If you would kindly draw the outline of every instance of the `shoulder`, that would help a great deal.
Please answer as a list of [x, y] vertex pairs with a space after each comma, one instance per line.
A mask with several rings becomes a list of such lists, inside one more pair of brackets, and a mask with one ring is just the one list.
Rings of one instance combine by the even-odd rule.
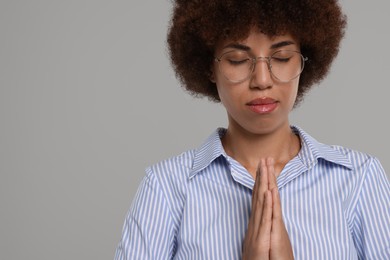
[[180, 179], [188, 177], [189, 172], [191, 171], [194, 159], [195, 154], [195, 150], [189, 150], [180, 154], [161, 161], [154, 164], [146, 168], [147, 175], [153, 175], [159, 179], [164, 178], [180, 178]]
[[378, 178], [386, 180], [386, 173], [379, 159], [373, 155], [360, 151], [342, 146], [338, 145], [332, 145], [331, 148], [337, 151], [345, 156], [351, 162], [353, 172], [359, 175], [364, 179], [369, 178]]
[[354, 180], [358, 186], [366, 182], [371, 180], [375, 180], [379, 181], [383, 183], [388, 183], [386, 173], [383, 167], [378, 158], [370, 154], [360, 151], [339, 145], [327, 145], [323, 144], [323, 146], [327, 146], [328, 151], [333, 151], [338, 154], [339, 154], [338, 158], [340, 158], [335, 162], [344, 167], [336, 171], [350, 174], [345, 175]]
[[302, 147], [302, 154], [304, 154], [305, 159], [310, 161], [311, 160], [317, 161], [321, 159], [331, 163], [345, 167], [353, 171], [359, 171], [367, 168], [376, 163], [380, 164], [377, 158], [367, 153], [339, 145], [331, 145], [320, 142], [315, 139], [299, 127], [294, 127], [295, 131], [299, 133], [301, 139]]
[[364, 166], [368, 166], [372, 164], [374, 162], [378, 162], [379, 164], [379, 160], [374, 156], [364, 152], [338, 145], [329, 145], [329, 148], [334, 150], [334, 151], [338, 152], [348, 158], [354, 168], [357, 169]]
[[195, 174], [203, 169], [207, 168], [215, 159], [224, 154], [224, 152], [220, 138], [226, 130], [222, 128], [218, 128], [196, 149], [189, 150], [178, 155], [162, 161], [151, 166], [147, 168], [147, 172], [152, 173], [159, 177], [173, 176], [180, 179], [184, 178], [188, 178]]
[[[389, 247], [388, 238], [388, 231], [389, 221], [383, 218], [384, 212], [388, 212], [389, 208], [389, 196], [390, 186], [382, 166], [377, 158], [367, 153], [339, 145], [330, 145], [319, 142], [301, 130], [299, 130], [302, 144], [302, 151], [301, 156], [308, 165], [313, 165], [313, 174], [316, 178], [316, 182], [312, 187], [321, 194], [321, 202], [332, 206], [328, 208], [329, 214], [339, 211], [346, 223], [340, 222], [338, 228], [342, 228], [347, 227], [351, 233], [354, 244], [359, 248], [360, 258], [378, 259], [379, 252]], [[387, 241], [382, 243], [377, 243], [377, 241]], [[305, 175], [310, 178], [310, 174]]]
[[156, 190], [160, 194], [164, 201], [166, 201], [172, 215], [174, 222], [178, 225], [180, 220], [186, 195], [188, 191], [188, 176], [193, 164], [194, 150], [189, 150], [176, 156], [158, 162], [146, 168], [145, 182], [152, 190]]

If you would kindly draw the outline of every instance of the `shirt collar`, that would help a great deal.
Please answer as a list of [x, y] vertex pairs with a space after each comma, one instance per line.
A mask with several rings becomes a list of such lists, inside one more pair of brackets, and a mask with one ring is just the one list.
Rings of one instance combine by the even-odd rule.
[[337, 147], [324, 144], [319, 142], [312, 137], [300, 128], [296, 126], [292, 126], [293, 131], [299, 134], [301, 141], [301, 150], [298, 155], [298, 156], [306, 166], [309, 169], [317, 163], [319, 159], [322, 159], [335, 164], [341, 165], [349, 169], [353, 169], [353, 167], [349, 157], [340, 151]]
[[222, 136], [226, 133], [226, 129], [222, 128], [218, 128], [217, 130], [213, 132], [199, 148], [195, 150], [194, 159], [193, 163], [192, 168], [189, 174], [189, 178], [191, 178], [211, 164], [213, 161], [222, 155], [226, 158], [227, 156], [223, 148], [221, 140]]
[[[291, 126], [292, 130], [300, 136], [301, 142], [301, 150], [298, 155], [304, 165], [309, 169], [313, 167], [317, 163], [320, 158], [333, 163], [341, 165], [350, 169], [353, 169], [352, 163], [348, 157], [340, 151], [334, 147], [320, 143], [300, 128], [296, 126]], [[193, 177], [198, 173], [207, 167], [216, 159], [221, 156], [228, 158], [227, 154], [225, 152], [221, 142], [221, 138], [227, 130], [223, 128], [219, 128], [213, 132], [199, 148], [195, 150], [193, 165], [189, 173], [189, 178]]]

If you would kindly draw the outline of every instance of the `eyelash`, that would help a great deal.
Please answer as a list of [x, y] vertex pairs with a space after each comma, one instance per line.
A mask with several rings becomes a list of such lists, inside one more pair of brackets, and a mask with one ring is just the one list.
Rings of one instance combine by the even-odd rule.
[[246, 60], [237, 60], [239, 61], [235, 60], [229, 60], [229, 63], [233, 65], [240, 65], [245, 63], [249, 61], [249, 59], [244, 59]]
[[274, 60], [278, 62], [284, 62], [285, 63], [289, 61], [291, 59], [289, 58], [271, 58]]
[[[241, 65], [251, 60], [247, 59], [243, 59], [245, 60], [228, 60], [231, 65]], [[271, 59], [275, 61], [275, 62], [279, 62], [286, 63], [290, 61], [290, 58], [275, 58], [275, 57]]]

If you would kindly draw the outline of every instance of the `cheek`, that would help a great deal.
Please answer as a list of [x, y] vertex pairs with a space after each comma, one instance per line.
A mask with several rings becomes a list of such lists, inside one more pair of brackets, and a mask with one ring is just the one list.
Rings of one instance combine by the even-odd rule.
[[232, 89], [233, 89], [225, 79], [218, 71], [215, 70], [218, 69], [214, 67], [213, 77], [218, 93], [218, 94], [223, 105], [226, 106], [225, 102], [230, 102], [230, 99], [232, 95]]
[[220, 99], [222, 104], [228, 112], [229, 111], [236, 110], [238, 107], [240, 103], [240, 94], [238, 90], [239, 86], [226, 84], [221, 84], [221, 82], [217, 83], [217, 88]]
[[299, 80], [294, 80], [290, 86], [289, 87], [290, 91], [289, 96], [289, 101], [291, 108], [294, 106], [295, 102], [297, 97], [298, 89]]
[[221, 102], [225, 108], [231, 103], [230, 96], [227, 90], [226, 86], [221, 86], [218, 82], [216, 85], [219, 97], [221, 101]]

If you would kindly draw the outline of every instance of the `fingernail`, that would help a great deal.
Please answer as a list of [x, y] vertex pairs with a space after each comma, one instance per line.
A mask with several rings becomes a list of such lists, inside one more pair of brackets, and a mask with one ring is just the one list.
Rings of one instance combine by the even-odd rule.
[[273, 165], [274, 163], [274, 159], [271, 157], [269, 157], [268, 160], [268, 165]]
[[258, 165], [258, 169], [262, 169], [260, 168], [264, 166], [264, 159], [262, 158], [261, 157]]

